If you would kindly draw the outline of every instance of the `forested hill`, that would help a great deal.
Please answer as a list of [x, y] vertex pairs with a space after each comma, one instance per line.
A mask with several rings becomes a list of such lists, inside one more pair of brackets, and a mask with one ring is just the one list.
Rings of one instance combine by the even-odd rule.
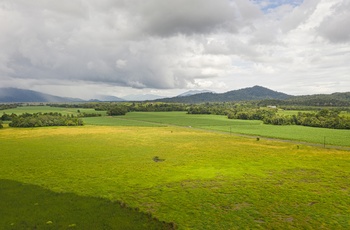
[[266, 99], [275, 99], [284, 100], [293, 96], [278, 92], [259, 86], [255, 86], [253, 87], [236, 90], [231, 91], [224, 93], [204, 93], [187, 96], [168, 98], [160, 99], [156, 101], [167, 102], [191, 103], [215, 102], [239, 101], [263, 100]]
[[42, 93], [31, 90], [27, 90], [15, 88], [0, 88], [0, 102], [10, 103], [15, 102], [73, 102], [82, 101], [81, 99], [62, 97], [60, 97], [52, 95]]
[[259, 103], [262, 105], [279, 105], [312, 106], [331, 106], [329, 107], [336, 106], [340, 107], [343, 106], [350, 106], [350, 92], [346, 92], [344, 93], [322, 94], [311, 95], [297, 96], [292, 97], [285, 100], [264, 100]]

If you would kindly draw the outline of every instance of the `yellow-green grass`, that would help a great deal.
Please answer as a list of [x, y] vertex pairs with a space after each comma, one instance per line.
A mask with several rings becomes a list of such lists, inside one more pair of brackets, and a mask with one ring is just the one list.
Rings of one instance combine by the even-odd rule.
[[[321, 229], [350, 229], [350, 153], [346, 151], [327, 149], [263, 140], [258, 141], [254, 139], [176, 127], [84, 126], [86, 127], [70, 127], [21, 129], [7, 128], [0, 130], [0, 178], [36, 185], [58, 192], [74, 193], [80, 196], [98, 197], [114, 201], [121, 201], [132, 207], [138, 207], [141, 211], [148, 212], [163, 221], [176, 223], [182, 229]], [[156, 162], [152, 159], [156, 156], [165, 161]]]
[[135, 120], [126, 119], [125, 120], [123, 116], [116, 116], [118, 117], [112, 116], [103, 116], [99, 117], [91, 117], [83, 118], [84, 123], [88, 125], [108, 126], [128, 126], [147, 127], [158, 127], [167, 126], [165, 125], [152, 122], [148, 122]]

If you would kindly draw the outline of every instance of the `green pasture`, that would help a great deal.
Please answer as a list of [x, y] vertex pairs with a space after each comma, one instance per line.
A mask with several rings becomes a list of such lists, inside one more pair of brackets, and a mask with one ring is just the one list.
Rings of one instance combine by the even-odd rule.
[[95, 111], [94, 109], [76, 108], [63, 108], [59, 107], [41, 106], [23, 106], [15, 108], [14, 109], [0, 110], [0, 114], [4, 113], [11, 114], [13, 113], [19, 115], [25, 113], [37, 113], [41, 112], [42, 113], [57, 112], [62, 114], [65, 115], [69, 114], [78, 115], [78, 110], [82, 113], [95, 113], [99, 114], [106, 115], [106, 111]]
[[[8, 110], [3, 110], [3, 112], [21, 114], [26, 112], [30, 113], [45, 112], [59, 112], [63, 114], [71, 114], [78, 115], [77, 111], [89, 113], [101, 113], [103, 116], [99, 117], [84, 118], [84, 124], [89, 125], [120, 126], [129, 126], [152, 127], [172, 125], [190, 127], [225, 132], [280, 139], [314, 143], [320, 144], [328, 146], [332, 145], [337, 146], [350, 146], [350, 130], [342, 130], [319, 128], [299, 126], [292, 125], [286, 126], [265, 125], [260, 121], [249, 121], [245, 120], [229, 119], [225, 116], [213, 115], [200, 115], [188, 114], [185, 112], [130, 112], [123, 116], [114, 117], [104, 116], [106, 111], [95, 111], [94, 109], [72, 108], [63, 108], [44, 106], [26, 106]], [[281, 111], [286, 115], [296, 114], [299, 111]]]
[[266, 137], [314, 143], [341, 146], [350, 146], [350, 130], [342, 130], [319, 128], [292, 125], [288, 126], [284, 126], [266, 125], [261, 122], [263, 121], [249, 121], [245, 120], [229, 119], [225, 116], [211, 115], [199, 115], [187, 114], [184, 112], [131, 112], [133, 113], [128, 113], [122, 118], [138, 121], [154, 122], [160, 124], [167, 124], [205, 129], [219, 131], [243, 134]]
[[[180, 127], [92, 126], [78, 127], [8, 128], [0, 129], [0, 175], [1, 183], [8, 180], [35, 186], [39, 189], [50, 190], [56, 194], [71, 196], [71, 194], [88, 199], [99, 198], [101, 202], [124, 203], [129, 207], [136, 208], [144, 213], [148, 213], [162, 221], [176, 223], [179, 229], [346, 229], [350, 229], [350, 156], [349, 151], [319, 148], [267, 140], [261, 140]], [[92, 214], [82, 214], [82, 218], [62, 219], [61, 214], [70, 208], [57, 205], [63, 212], [44, 212], [40, 224], [57, 229], [57, 226], [70, 226], [84, 229], [81, 221], [84, 217], [87, 222]], [[0, 217], [1, 229], [15, 229], [23, 223], [21, 216], [32, 212], [34, 206], [24, 210], [22, 215], [14, 217], [2, 217], [5, 212], [13, 210], [12, 203], [1, 205]], [[37, 196], [27, 204], [46, 205], [45, 197]], [[77, 201], [76, 209], [84, 208], [84, 202]], [[47, 207], [57, 208], [53, 200]], [[98, 203], [96, 207], [96, 216], [101, 209]], [[114, 221], [107, 217], [106, 225]], [[34, 190], [29, 189], [25, 194], [30, 195]], [[129, 116], [142, 116], [132, 112]], [[156, 156], [164, 161], [154, 161]], [[5, 187], [0, 186], [1, 195]], [[109, 212], [100, 211], [107, 216]], [[218, 123], [224, 122], [217, 118]]]

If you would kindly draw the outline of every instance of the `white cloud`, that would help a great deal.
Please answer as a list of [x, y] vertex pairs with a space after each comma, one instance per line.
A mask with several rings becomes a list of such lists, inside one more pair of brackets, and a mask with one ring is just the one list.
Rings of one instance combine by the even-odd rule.
[[39, 89], [60, 89], [73, 85], [78, 97], [87, 85], [96, 84], [95, 91], [105, 92], [106, 87], [128, 94], [126, 91], [143, 91], [160, 90], [166, 94], [187, 88], [211, 88], [219, 90], [230, 90], [259, 84], [277, 90], [300, 94], [313, 90], [317, 92], [347, 91], [350, 87], [349, 73], [350, 33], [348, 29], [350, 22], [350, 3], [346, 0], [265, 0], [261, 1], [237, 0], [195, 0], [191, 1], [181, 0], [154, 0], [144, 1], [140, 0], [62, 1], [52, 2], [41, 0], [1, 0], [0, 8], [0, 85]]

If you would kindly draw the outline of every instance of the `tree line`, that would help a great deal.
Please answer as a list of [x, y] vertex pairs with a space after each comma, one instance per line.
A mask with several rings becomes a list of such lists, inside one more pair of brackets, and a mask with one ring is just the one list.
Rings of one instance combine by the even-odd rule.
[[284, 125], [300, 125], [304, 126], [317, 127], [337, 129], [350, 129], [350, 117], [340, 116], [338, 111], [324, 109], [315, 113], [303, 112], [298, 112], [298, 114], [289, 116], [283, 115], [276, 115], [266, 119], [264, 121], [265, 124]]
[[0, 104], [0, 110], [3, 110], [17, 108], [18, 106], [22, 106], [19, 104]]
[[293, 107], [284, 106], [283, 108], [287, 110], [294, 110], [298, 109], [307, 110], [313, 109], [316, 112], [300, 112], [296, 115], [288, 115], [278, 114], [278, 109], [276, 108], [259, 107], [259, 102], [248, 102], [246, 103], [208, 103], [192, 105], [188, 107], [187, 114], [208, 114], [225, 115], [230, 119], [255, 120], [261, 120], [264, 124], [281, 125], [300, 125], [304, 126], [328, 128], [339, 129], [350, 129], [350, 117], [343, 116], [339, 115], [341, 110], [349, 111], [348, 108], [335, 108], [331, 109], [319, 107], [301, 107], [291, 106]]
[[339, 129], [350, 129], [350, 117], [340, 116], [340, 111], [334, 110], [323, 109], [319, 111], [314, 113], [306, 112], [300, 112], [296, 115], [282, 115], [277, 113], [277, 109], [247, 109], [249, 110], [238, 111], [229, 113], [228, 116], [229, 119], [257, 120], [262, 120], [264, 124], [281, 125], [300, 125], [305, 126], [326, 128]]
[[154, 112], [177, 111], [186, 111], [188, 105], [180, 103], [173, 103], [151, 102], [132, 102], [134, 103], [128, 102], [90, 102], [88, 103], [70, 104], [65, 103], [61, 104], [47, 104], [52, 107], [75, 108], [91, 108], [97, 111], [106, 111], [110, 114], [123, 115], [129, 112]]
[[19, 115], [13, 114], [9, 115], [5, 114], [2, 115], [1, 120], [6, 120], [11, 119], [11, 122], [9, 124], [10, 127], [34, 127], [57, 126], [82, 126], [84, 122], [80, 119], [71, 115], [63, 115], [59, 113], [54, 113], [50, 112], [52, 113], [37, 113], [29, 114], [31, 113], [26, 113]]

